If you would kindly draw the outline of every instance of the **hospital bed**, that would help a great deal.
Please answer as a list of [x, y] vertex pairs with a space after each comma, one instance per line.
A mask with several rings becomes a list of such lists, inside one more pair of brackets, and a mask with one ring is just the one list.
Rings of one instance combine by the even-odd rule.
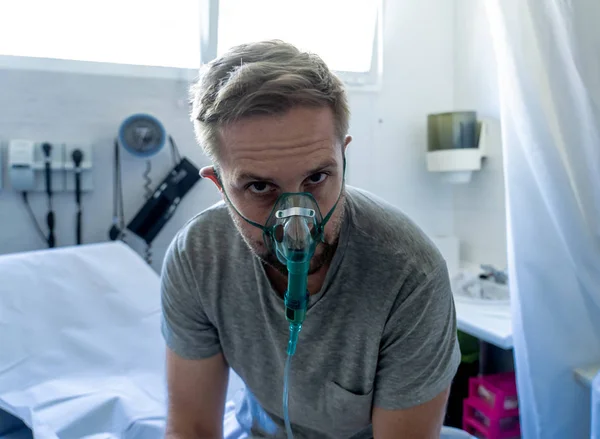
[[[32, 437], [44, 439], [116, 438], [150, 439], [163, 437], [166, 408], [166, 390], [164, 374], [164, 344], [160, 331], [160, 278], [132, 249], [120, 242], [105, 243], [0, 256], [0, 439], [23, 439]], [[241, 380], [233, 374], [228, 392], [228, 402], [242, 386]]]
[[[166, 411], [166, 392], [164, 362], [164, 344], [160, 331], [160, 277], [132, 250], [121, 241], [0, 256], [0, 439], [158, 439], [163, 437]], [[228, 439], [245, 439], [247, 435], [236, 419], [234, 403], [243, 388], [243, 381], [231, 370], [224, 420], [224, 436]], [[461, 438], [470, 436], [445, 428], [441, 438]]]

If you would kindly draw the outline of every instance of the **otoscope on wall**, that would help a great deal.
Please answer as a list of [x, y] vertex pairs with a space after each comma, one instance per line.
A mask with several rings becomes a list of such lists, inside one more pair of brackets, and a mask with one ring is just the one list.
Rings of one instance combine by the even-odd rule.
[[[48, 248], [55, 248], [58, 244], [56, 233], [57, 216], [55, 206], [56, 197], [64, 195], [64, 192], [74, 192], [77, 209], [74, 224], [74, 236], [77, 245], [83, 243], [82, 234], [82, 191], [91, 189], [91, 176], [89, 172], [84, 172], [91, 170], [91, 145], [64, 143], [57, 143], [45, 141], [40, 143], [29, 140], [14, 139], [9, 142], [8, 148], [9, 164], [9, 178], [12, 189], [19, 191], [28, 213], [34, 225], [42, 240]], [[45, 227], [40, 226], [30, 202], [31, 194], [45, 194], [47, 205]]]

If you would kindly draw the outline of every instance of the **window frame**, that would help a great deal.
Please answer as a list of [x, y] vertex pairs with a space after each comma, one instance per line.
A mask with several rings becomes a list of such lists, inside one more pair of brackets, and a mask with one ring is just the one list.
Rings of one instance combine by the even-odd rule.
[[[110, 76], [155, 78], [192, 81], [197, 77], [198, 69], [139, 65], [103, 62], [6, 55], [0, 55], [0, 69], [87, 74]], [[365, 73], [353, 72], [335, 71], [345, 84], [348, 90], [363, 91], [380, 91], [381, 83], [383, 59], [383, 0], [372, 0], [377, 2], [377, 16], [371, 70]], [[200, 59], [202, 65], [214, 59], [217, 53], [219, 0], [198, 0], [200, 4]]]
[[[375, 36], [373, 44], [371, 68], [369, 72], [360, 72], [334, 71], [342, 80], [348, 90], [365, 91], [380, 91], [382, 81], [383, 51], [383, 0], [374, 0], [377, 4], [377, 11], [375, 29]], [[216, 58], [218, 41], [219, 4], [220, 0], [201, 0], [200, 11], [202, 16], [201, 25], [201, 39], [200, 46], [201, 50], [200, 59], [202, 64], [207, 63]]]
[[197, 69], [190, 69], [175, 67], [169, 67], [138, 65], [116, 63], [61, 59], [6, 55], [0, 55], [0, 69], [67, 73], [125, 77], [171, 79], [176, 80], [191, 80], [197, 76]]

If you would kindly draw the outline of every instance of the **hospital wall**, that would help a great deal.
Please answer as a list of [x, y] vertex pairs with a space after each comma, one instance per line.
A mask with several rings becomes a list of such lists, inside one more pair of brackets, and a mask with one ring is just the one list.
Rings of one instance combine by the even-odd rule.
[[[384, 73], [381, 91], [353, 90], [349, 91], [352, 114], [351, 129], [354, 139], [348, 153], [348, 182], [373, 192], [402, 209], [431, 235], [448, 235], [454, 232], [454, 208], [453, 189], [425, 170], [426, 118], [427, 113], [450, 110], [454, 104], [454, 22], [447, 18], [453, 16], [453, 3], [445, 0], [429, 0], [424, 2], [387, 2], [384, 26]], [[209, 163], [195, 143], [186, 103], [187, 85], [184, 81], [154, 78], [126, 77], [87, 74], [10, 70], [0, 70], [0, 141], [16, 138], [28, 138], [41, 141], [89, 142], [94, 146], [93, 191], [83, 196], [84, 223], [83, 240], [87, 243], [106, 241], [112, 218], [112, 177], [113, 139], [121, 121], [134, 112], [148, 112], [157, 116], [177, 142], [182, 153], [200, 167]], [[36, 233], [19, 195], [5, 186], [0, 195], [0, 254], [45, 248]], [[218, 193], [209, 181], [202, 180], [184, 199], [177, 212], [153, 243], [153, 267], [158, 271], [167, 246], [178, 229], [195, 214], [218, 200]], [[126, 220], [130, 220], [144, 201], [143, 177], [146, 162], [123, 153], [123, 184]], [[59, 193], [55, 197], [57, 243], [61, 246], [75, 244], [75, 207], [73, 194]], [[166, 147], [153, 161], [152, 178], [155, 184], [162, 179], [172, 164]], [[46, 211], [46, 200], [44, 194], [32, 194], [31, 203], [42, 226]], [[138, 238], [129, 234], [128, 243], [142, 255], [144, 247]]]
[[[4, 140], [12, 138], [89, 143], [93, 145], [93, 192], [83, 194], [83, 242], [88, 243], [107, 241], [112, 218], [113, 182], [113, 141], [119, 125], [124, 118], [135, 112], [148, 112], [157, 116], [173, 136], [183, 155], [187, 156], [198, 166], [206, 165], [207, 161], [195, 143], [187, 113], [185, 82], [172, 80], [51, 72], [0, 70], [0, 100], [4, 103], [0, 108], [0, 138]], [[19, 194], [7, 188], [0, 193], [0, 253], [37, 249], [45, 247], [28, 216]], [[206, 181], [201, 181], [182, 203], [176, 215], [154, 242], [154, 267], [158, 269], [168, 243], [178, 228], [195, 213], [218, 199], [216, 192]], [[144, 201], [143, 174], [146, 162], [123, 152], [123, 190], [126, 220], [130, 220]], [[61, 246], [75, 244], [75, 206], [73, 193], [56, 193], [55, 200], [57, 245]], [[151, 177], [154, 185], [158, 184], [172, 165], [168, 149], [164, 148], [152, 161]], [[45, 230], [46, 196], [38, 193], [30, 195], [30, 201], [40, 222]], [[127, 242], [141, 253], [144, 247], [139, 239], [129, 233]]]
[[[471, 182], [465, 185], [454, 185], [454, 228], [456, 236], [461, 240], [461, 260], [490, 263], [502, 268], [507, 267], [506, 234], [506, 220], [502, 146], [499, 137], [490, 141], [482, 171], [474, 173]], [[494, 49], [484, 3], [479, 0], [455, 0], [455, 38], [454, 109], [459, 110], [476, 110], [479, 116], [500, 120], [499, 91]]]

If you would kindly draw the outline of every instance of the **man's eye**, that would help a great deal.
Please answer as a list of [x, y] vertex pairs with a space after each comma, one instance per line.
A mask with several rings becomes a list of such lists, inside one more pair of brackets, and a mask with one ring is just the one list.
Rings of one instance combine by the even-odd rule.
[[322, 182], [327, 178], [327, 174], [323, 172], [319, 172], [321, 173], [316, 173], [311, 175], [308, 179], [311, 184], [317, 184]]
[[251, 183], [248, 187], [250, 191], [256, 194], [264, 194], [268, 192], [270, 188], [268, 183], [262, 182], [253, 182], [255, 183]]

